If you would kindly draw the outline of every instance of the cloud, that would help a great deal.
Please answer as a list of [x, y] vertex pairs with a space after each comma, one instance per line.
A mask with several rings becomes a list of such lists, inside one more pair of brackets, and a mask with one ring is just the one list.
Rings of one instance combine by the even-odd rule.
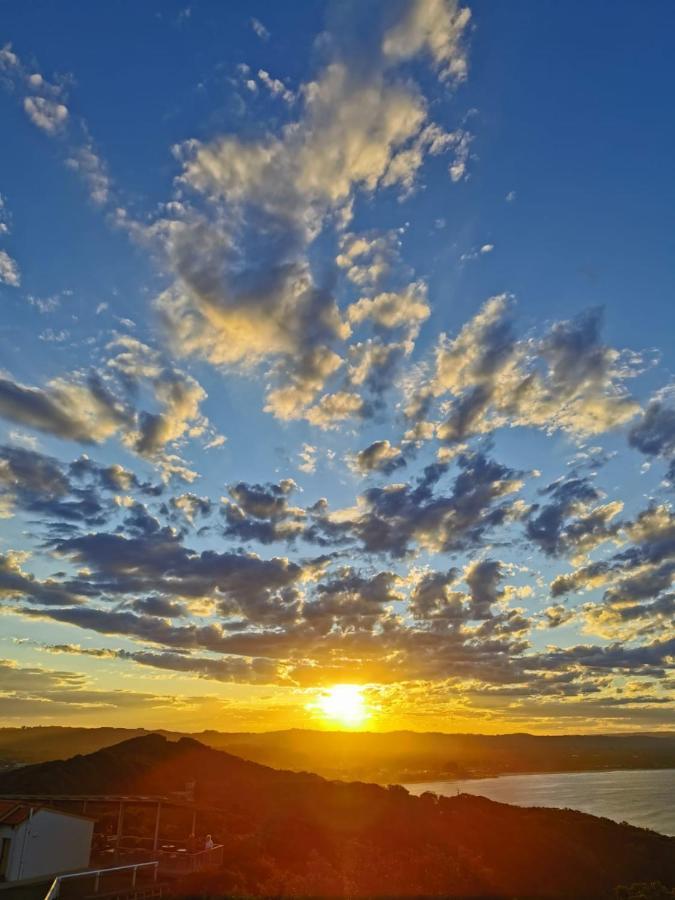
[[473, 140], [473, 135], [469, 132], [465, 130], [459, 130], [456, 132], [457, 138], [454, 153], [454, 158], [448, 168], [451, 179], [455, 184], [467, 178], [467, 168], [470, 156], [471, 144]]
[[590, 592], [603, 588], [602, 600], [585, 603], [579, 612], [585, 632], [612, 638], [619, 637], [630, 640], [646, 635], [668, 633], [672, 610], [671, 588], [675, 577], [675, 523], [671, 511], [664, 506], [653, 505], [639, 513], [635, 519], [620, 523], [612, 537], [623, 547], [606, 559], [593, 561], [570, 572], [556, 576], [550, 584], [551, 596], [558, 597], [573, 593]]
[[176, 712], [194, 705], [197, 698], [176, 697], [126, 689], [106, 690], [93, 687], [83, 674], [34, 666], [23, 666], [7, 661], [0, 661], [0, 686], [2, 693], [0, 700], [0, 713], [7, 718], [39, 720], [44, 717], [49, 720], [57, 716], [92, 714], [100, 719], [101, 714], [110, 711], [118, 714], [122, 711], [148, 712], [154, 709], [167, 708]]
[[51, 135], [62, 131], [68, 116], [68, 108], [62, 103], [38, 96], [33, 98], [29, 96], [24, 99], [24, 110], [35, 126]]
[[319, 542], [331, 540], [355, 540], [362, 550], [369, 553], [382, 553], [404, 558], [416, 546], [435, 552], [449, 552], [480, 546], [483, 537], [492, 529], [521, 514], [517, 502], [504, 499], [522, 488], [522, 475], [479, 454], [471, 455], [463, 454], [457, 460], [459, 468], [450, 494], [434, 495], [434, 487], [449, 467], [439, 464], [428, 466], [415, 484], [397, 484], [370, 488], [361, 495], [356, 507], [331, 514], [322, 507], [308, 511], [313, 517], [313, 525], [308, 529], [307, 536]]
[[351, 391], [338, 391], [334, 393], [322, 395], [317, 402], [306, 410], [305, 417], [310, 423], [324, 430], [335, 428], [341, 422], [347, 419], [362, 415], [364, 411], [364, 400], [358, 393]]
[[254, 554], [206, 551], [199, 553], [184, 547], [171, 530], [150, 523], [149, 529], [143, 524], [132, 537], [102, 532], [92, 533], [54, 541], [54, 550], [58, 555], [89, 567], [94, 574], [90, 581], [82, 579], [94, 594], [97, 582], [110, 594], [162, 594], [174, 598], [208, 600], [216, 604], [223, 614], [242, 614], [255, 621], [257, 616], [274, 618], [277, 614], [284, 615], [284, 590], [295, 586], [305, 575], [302, 566], [282, 557], [264, 560]]
[[352, 344], [349, 350], [349, 364], [345, 381], [345, 387], [360, 392], [363, 401], [359, 413], [363, 419], [373, 418], [386, 409], [387, 396], [392, 390], [397, 388], [406, 361], [414, 349], [414, 342], [410, 335], [416, 330], [414, 321], [411, 326], [412, 332], [402, 341], [391, 341], [376, 337]]
[[162, 485], [153, 484], [149, 482], [141, 482], [133, 472], [119, 464], [101, 465], [90, 459], [88, 455], [84, 454], [68, 465], [68, 471], [74, 478], [81, 479], [90, 478], [104, 490], [112, 492], [126, 492], [137, 490], [149, 496], [160, 496], [163, 490]]
[[550, 628], [557, 628], [571, 621], [575, 618], [575, 612], [567, 608], [562, 604], [556, 604], [548, 607], [543, 611], [543, 622], [545, 627]]
[[[0, 249], [0, 284], [6, 284], [13, 287], [19, 287], [21, 280], [19, 267], [16, 261], [5, 251]], [[11, 223], [12, 219], [6, 205], [5, 199], [0, 193], [0, 236], [9, 234], [11, 227]], [[2, 71], [1, 56], [0, 58], [0, 71]]]
[[64, 131], [70, 112], [66, 106], [63, 85], [56, 83], [50, 83], [40, 72], [31, 72], [21, 61], [16, 53], [11, 49], [11, 45], [7, 44], [0, 51], [0, 71], [6, 75], [5, 87], [16, 87], [23, 96], [22, 105], [26, 114], [34, 125], [50, 135], [55, 135]]
[[350, 306], [347, 312], [350, 323], [355, 325], [363, 323], [367, 319], [384, 328], [389, 329], [404, 327], [414, 331], [430, 316], [430, 310], [427, 299], [426, 284], [417, 282], [410, 285], [403, 291], [398, 293], [388, 292], [381, 293], [372, 298], [362, 298]]
[[[203, 678], [261, 684], [317, 684], [350, 676], [387, 683], [418, 679], [472, 678], [473, 689], [505, 697], [571, 697], [593, 692], [612, 700], [608, 677], [628, 671], [638, 677], [661, 677], [668, 663], [670, 644], [657, 638], [638, 648], [580, 646], [532, 652], [527, 637], [533, 623], [509, 602], [528, 593], [526, 589], [506, 582], [514, 567], [489, 555], [445, 571], [409, 569], [407, 576], [372, 566], [372, 554], [385, 552], [397, 557], [417, 546], [436, 551], [477, 550], [491, 531], [520, 513], [502, 499], [517, 490], [517, 474], [481, 456], [466, 456], [457, 460], [458, 470], [449, 492], [438, 490], [449, 464], [430, 465], [415, 483], [365, 491], [357, 507], [330, 514], [325, 503], [303, 510], [289, 506], [295, 483], [233, 484], [224, 510], [236, 507], [245, 523], [275, 529], [290, 521], [307, 525], [302, 539], [315, 540], [323, 534], [334, 548], [344, 539], [370, 554], [368, 570], [343, 565], [335, 553], [297, 564], [279, 556], [265, 560], [253, 554], [193, 550], [183, 545], [182, 536], [154, 519], [137, 502], [117, 532], [100, 532], [51, 540], [54, 554], [76, 566], [77, 576], [41, 580], [23, 571], [24, 557], [15, 555], [4, 560], [2, 586], [5, 598], [22, 603], [14, 612], [140, 643], [141, 648], [114, 652], [118, 659]], [[655, 566], [667, 558], [670, 524], [664, 512], [653, 510], [624, 525]], [[658, 615], [666, 628], [673, 602], [664, 596], [653, 609], [622, 613], [622, 618], [648, 626]], [[570, 614], [555, 607], [545, 611], [550, 627], [570, 620]], [[204, 508], [181, 495], [166, 510]], [[41, 483], [59, 478], [48, 470], [37, 474]], [[596, 624], [609, 634], [612, 626], [606, 619]], [[593, 616], [585, 607], [580, 614], [589, 622]], [[95, 479], [86, 463], [83, 477]], [[97, 469], [97, 484], [105, 470]]]
[[[174, 447], [185, 440], [205, 437], [212, 441], [215, 436], [200, 409], [207, 394], [195, 379], [178, 369], [163, 364], [158, 353], [133, 338], [119, 338], [108, 347], [118, 352], [110, 356], [104, 369], [52, 380], [43, 388], [22, 385], [8, 378], [0, 378], [0, 415], [10, 421], [65, 439], [87, 444], [99, 444], [116, 435], [134, 452], [155, 462], [167, 478], [176, 473], [190, 481], [194, 476], [177, 455], [166, 452], [168, 447]], [[150, 384], [159, 411], [138, 410], [133, 406], [134, 394], [142, 384]]]
[[452, 568], [446, 572], [433, 571], [424, 573], [416, 582], [410, 596], [409, 610], [412, 616], [419, 621], [464, 621], [466, 617], [463, 602], [466, 595], [457, 590], [452, 590], [460, 580], [460, 574], [458, 568]]
[[88, 187], [90, 198], [98, 205], [105, 205], [110, 198], [112, 187], [107, 165], [94, 149], [93, 143], [90, 138], [82, 145], [75, 147], [73, 153], [66, 161], [66, 165], [80, 176]]
[[487, 243], [482, 245], [477, 249], [465, 252], [460, 255], [460, 262], [472, 261], [491, 253], [494, 249], [494, 244], [490, 243]]
[[550, 433], [559, 430], [580, 436], [600, 434], [626, 424], [638, 414], [640, 407], [627, 391], [625, 381], [640, 372], [643, 361], [641, 356], [624, 354], [600, 343], [600, 310], [591, 310], [570, 321], [557, 322], [540, 338], [518, 339], [515, 334], [511, 300], [506, 294], [490, 298], [476, 316], [452, 339], [442, 336], [436, 348], [433, 375], [421, 383], [408, 402], [409, 418], [419, 420], [428, 415], [435, 398], [448, 396], [446, 417], [435, 426], [439, 440], [450, 444], [506, 426], [537, 428]]
[[[410, 611], [424, 626], [430, 626], [436, 631], [456, 629], [463, 623], [474, 621], [483, 623], [472, 635], [486, 637], [490, 635], [527, 632], [531, 623], [516, 610], [506, 610], [505, 605], [510, 592], [500, 586], [506, 575], [507, 569], [502, 562], [492, 559], [483, 559], [468, 563], [462, 572], [455, 566], [446, 572], [425, 572], [416, 582], [410, 598]], [[458, 590], [462, 580], [467, 585], [467, 591]], [[497, 604], [503, 608], [500, 612], [493, 609]]]
[[0, 448], [0, 494], [6, 515], [10, 515], [15, 506], [29, 513], [52, 519], [71, 521], [85, 521], [92, 525], [100, 524], [105, 520], [103, 504], [95, 489], [77, 487], [71, 482], [63, 466], [55, 459], [25, 448], [5, 446]]
[[185, 492], [176, 497], [172, 497], [169, 502], [172, 509], [176, 511], [193, 526], [198, 519], [206, 518], [212, 513], [213, 505], [209, 498], [205, 497], [201, 497], [189, 492]]
[[[430, 703], [442, 694], [493, 722], [500, 707], [517, 719], [536, 707], [542, 716], [576, 716], [583, 701], [602, 713], [664, 704], [662, 682], [671, 665], [675, 531], [670, 507], [654, 504], [636, 515], [602, 488], [603, 449], [580, 442], [624, 427], [630, 446], [674, 471], [675, 431], [670, 391], [660, 391], [643, 409], [627, 388], [646, 358], [604, 344], [599, 309], [523, 333], [508, 294], [494, 296], [461, 328], [420, 355], [415, 343], [430, 315], [435, 283], [403, 263], [403, 244], [420, 235], [407, 220], [405, 201], [422, 186], [427, 161], [456, 183], [466, 178], [473, 144], [466, 117], [447, 130], [436, 123], [426, 63], [447, 90], [466, 78], [469, 13], [452, 0], [396, 0], [349, 9], [353, 27], [339, 27], [340, 7], [314, 49], [319, 68], [299, 87], [241, 64], [231, 82], [248, 113], [275, 108], [275, 119], [222, 134], [214, 122], [208, 138], [186, 141], [173, 149], [178, 170], [173, 197], [143, 221], [118, 204], [109, 169], [64, 88], [25, 67], [9, 47], [0, 51], [2, 74], [33, 122], [49, 136], [111, 222], [157, 256], [163, 287], [153, 303], [169, 342], [166, 353], [127, 334], [112, 336], [90, 371], [70, 370], [60, 378], [23, 385], [4, 372], [0, 381], [0, 415], [26, 429], [89, 446], [116, 440], [140, 472], [80, 456], [71, 463], [39, 451], [31, 434], [0, 448], [0, 516], [15, 516], [30, 550], [0, 556], [0, 595], [7, 614], [62, 627], [65, 640], [40, 648], [50, 653], [88, 656], [91, 667], [110, 665], [160, 680], [175, 677], [298, 688], [347, 680], [378, 683]], [[330, 500], [307, 496], [282, 471], [242, 481], [234, 470], [212, 491], [218, 460], [213, 456], [201, 489], [174, 486], [172, 475], [193, 481], [192, 451], [224, 444], [206, 415], [207, 390], [173, 355], [213, 364], [221, 374], [262, 378], [265, 411], [288, 424], [278, 458], [311, 476], [323, 459], [339, 480]], [[82, 675], [36, 669], [0, 672], [12, 689], [2, 697], [8, 715], [47, 716], [82, 709], [151, 711], [164, 701], [171, 713], [201, 699], [98, 690]], [[579, 448], [563, 477], [549, 476], [538, 492], [528, 481], [539, 475], [497, 461], [495, 431], [515, 427], [569, 436]], [[120, 640], [124, 648], [69, 643], [75, 629]], [[18, 267], [0, 252], [0, 280], [18, 286]], [[373, 227], [376, 194], [392, 215], [392, 228]], [[45, 315], [57, 310], [61, 294], [28, 298]], [[364, 429], [368, 439], [350, 446], [356, 428], [386, 423], [403, 431]], [[359, 475], [374, 476], [349, 497], [355, 479], [340, 469], [344, 462]], [[35, 333], [54, 342], [66, 332], [55, 325]], [[466, 258], [489, 255], [495, 244], [479, 242]], [[11, 221], [0, 197], [0, 236], [8, 233]], [[326, 432], [325, 448], [309, 436], [308, 425]], [[542, 637], [552, 635], [564, 646], [542, 648]], [[263, 24], [250, 20], [257, 37], [270, 38]], [[114, 318], [127, 332], [135, 322]]]
[[10, 48], [7, 44], [0, 52], [0, 73], [5, 73], [5, 80], [0, 85], [15, 91], [21, 100], [24, 111], [32, 123], [50, 137], [59, 138], [66, 154], [64, 160], [66, 166], [80, 175], [93, 202], [101, 206], [107, 204], [112, 195], [112, 182], [105, 162], [97, 152], [86, 122], [80, 118], [72, 115], [67, 103], [66, 89], [67, 79], [62, 78], [51, 82], [39, 72], [31, 71]]
[[460, 7], [456, 0], [414, 0], [406, 6], [406, 13], [398, 24], [385, 35], [383, 49], [385, 56], [395, 60], [407, 60], [421, 53], [429, 53], [443, 80], [464, 80], [467, 75], [467, 59], [461, 44], [470, 19], [470, 9]]
[[675, 651], [675, 638], [657, 640], [640, 647], [627, 647], [622, 643], [615, 643], [608, 646], [582, 645], [569, 648], [553, 648], [541, 658], [547, 665], [556, 664], [563, 665], [567, 663], [577, 666], [601, 671], [606, 670], [620, 670], [641, 671], [658, 676], [663, 675]]
[[260, 69], [258, 72], [258, 77], [260, 81], [272, 95], [280, 98], [288, 104], [292, 104], [296, 98], [295, 94], [289, 89], [286, 86], [280, 79], [272, 78], [266, 70]]
[[200, 678], [228, 683], [235, 682], [253, 684], [283, 684], [288, 682], [276, 662], [263, 658], [246, 659], [239, 657], [222, 657], [218, 658], [191, 656], [165, 652], [161, 653], [119, 651], [119, 658], [130, 660], [141, 665], [179, 673], [195, 675]]
[[471, 617], [475, 619], [486, 619], [492, 617], [492, 606], [502, 598], [504, 593], [499, 587], [503, 577], [503, 567], [499, 561], [488, 559], [472, 563], [468, 566], [464, 577], [469, 587], [471, 603]]
[[384, 474], [390, 474], [400, 467], [404, 467], [406, 463], [399, 448], [391, 445], [387, 439], [377, 441], [355, 454], [351, 459], [351, 464], [355, 471], [364, 474], [376, 472]]
[[74, 606], [84, 603], [84, 595], [72, 592], [67, 586], [62, 584], [57, 580], [50, 579], [40, 580], [23, 570], [21, 566], [24, 559], [24, 554], [10, 552], [0, 556], [0, 598], [6, 599], [25, 598], [37, 604], [44, 606]]
[[337, 266], [346, 272], [347, 279], [360, 288], [374, 288], [380, 285], [392, 272], [398, 261], [402, 229], [393, 229], [381, 233], [359, 234], [348, 232], [341, 235], [339, 239], [340, 251], [336, 258]]
[[311, 349], [298, 357], [291, 372], [286, 373], [286, 385], [270, 390], [267, 395], [267, 402], [264, 408], [266, 412], [272, 412], [278, 419], [286, 421], [306, 417], [306, 411], [328, 378], [342, 367], [343, 361], [339, 355], [325, 347]]
[[250, 21], [251, 27], [255, 33], [260, 39], [264, 41], [268, 41], [270, 37], [270, 33], [268, 29], [256, 18], [252, 18]]
[[675, 615], [675, 594], [665, 593], [654, 600], [643, 602], [631, 602], [627, 600], [622, 603], [613, 605], [599, 604], [587, 604], [581, 613], [586, 623], [584, 629], [587, 633], [598, 635], [607, 639], [633, 640], [649, 635], [661, 635], [669, 632]]
[[221, 511], [226, 524], [224, 533], [228, 537], [233, 537], [242, 540], [256, 540], [264, 544], [280, 541], [292, 540], [303, 532], [305, 512], [301, 508], [290, 506], [288, 501], [289, 495], [298, 488], [293, 479], [286, 479], [277, 484], [249, 484], [242, 482], [229, 487], [230, 500], [224, 498]]
[[52, 434], [58, 437], [79, 441], [83, 443], [99, 443], [114, 434], [128, 419], [127, 413], [107, 390], [100, 378], [92, 375], [79, 382], [56, 379], [49, 383], [45, 389], [25, 386], [6, 378], [0, 378], [0, 415], [12, 422]]
[[[182, 197], [179, 216], [167, 217], [142, 233], [159, 237], [174, 277], [172, 285], [157, 298], [156, 304], [175, 350], [182, 355], [198, 355], [216, 365], [245, 371], [265, 364], [277, 382], [269, 392], [265, 409], [282, 419], [304, 418], [320, 427], [362, 413], [362, 404], [346, 390], [325, 390], [327, 381], [340, 368], [351, 329], [338, 308], [330, 283], [319, 283], [310, 263], [310, 248], [327, 224], [341, 229], [348, 222], [356, 192], [371, 193], [381, 186], [410, 191], [426, 155], [444, 152], [460, 140], [429, 121], [425, 100], [413, 85], [394, 79], [391, 68], [421, 52], [429, 55], [442, 77], [460, 78], [465, 67], [460, 38], [469, 16], [451, 3], [434, 4], [432, 16], [417, 6], [381, 36], [379, 48], [366, 65], [354, 66], [337, 40], [333, 59], [300, 92], [302, 101], [299, 116], [276, 133], [252, 140], [229, 134], [206, 143], [190, 140], [176, 150], [183, 169], [179, 180]], [[429, 315], [419, 285], [396, 300], [382, 296], [370, 310], [375, 319], [403, 325], [404, 306], [418, 323]], [[356, 318], [370, 315], [360, 306]], [[347, 269], [354, 277], [360, 263]]]
[[623, 504], [619, 501], [592, 506], [602, 496], [587, 478], [574, 477], [567, 479], [560, 479], [549, 485], [539, 493], [549, 501], [542, 505], [536, 503], [530, 511], [526, 528], [528, 538], [535, 543], [548, 555], [554, 556], [569, 553], [576, 557], [586, 554], [603, 542], [617, 537], [620, 526], [612, 521], [623, 510]]
[[647, 456], [653, 458], [660, 458], [666, 461], [668, 465], [666, 478], [671, 482], [675, 482], [675, 408], [669, 403], [671, 392], [667, 390], [659, 393], [647, 406], [638, 422], [632, 427], [629, 433], [629, 444]]
[[11, 229], [11, 216], [7, 208], [5, 199], [0, 193], [0, 234], [8, 234]]
[[17, 262], [5, 251], [0, 249], [0, 282], [16, 288], [20, 285], [20, 274]]
[[316, 470], [316, 460], [318, 451], [316, 447], [305, 442], [298, 453], [299, 460], [298, 469], [307, 474], [313, 474]]

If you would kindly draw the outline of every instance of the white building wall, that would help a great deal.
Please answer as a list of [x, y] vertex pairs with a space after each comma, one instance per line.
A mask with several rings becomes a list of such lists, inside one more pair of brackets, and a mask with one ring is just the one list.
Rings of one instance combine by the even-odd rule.
[[13, 835], [7, 874], [7, 880], [15, 880], [53, 874], [60, 872], [87, 868], [89, 864], [94, 821], [62, 814], [55, 810], [42, 808], [35, 811], [32, 817], [13, 829]]

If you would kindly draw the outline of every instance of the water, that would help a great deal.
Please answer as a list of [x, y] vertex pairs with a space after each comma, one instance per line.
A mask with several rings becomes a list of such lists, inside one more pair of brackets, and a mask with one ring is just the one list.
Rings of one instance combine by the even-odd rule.
[[420, 794], [426, 791], [449, 796], [461, 793], [480, 795], [496, 801], [523, 806], [542, 806], [573, 809], [654, 830], [669, 835], [675, 835], [675, 769], [661, 770], [633, 770], [569, 773], [509, 775], [491, 778], [405, 784], [411, 794]]

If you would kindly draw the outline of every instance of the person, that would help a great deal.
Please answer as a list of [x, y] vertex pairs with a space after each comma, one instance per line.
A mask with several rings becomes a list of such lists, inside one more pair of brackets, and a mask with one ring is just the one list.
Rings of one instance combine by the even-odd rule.
[[205, 843], [205, 849], [208, 850], [212, 849], [214, 847], [214, 843], [211, 834], [207, 834], [206, 836]]

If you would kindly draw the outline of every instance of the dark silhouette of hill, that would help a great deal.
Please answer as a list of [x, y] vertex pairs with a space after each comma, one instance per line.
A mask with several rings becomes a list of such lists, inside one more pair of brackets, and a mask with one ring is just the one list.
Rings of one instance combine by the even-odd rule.
[[152, 733], [142, 729], [132, 729], [105, 727], [93, 728], [58, 726], [29, 726], [0, 728], [0, 761], [5, 764], [29, 764], [70, 757], [76, 753], [86, 754], [131, 738]]
[[273, 767], [313, 771], [328, 777], [358, 778], [382, 783], [480, 776], [522, 772], [556, 772], [610, 769], [667, 768], [675, 767], [675, 735], [532, 735], [524, 733], [499, 735], [454, 734], [402, 731], [382, 733], [306, 731], [297, 729], [272, 733], [226, 734], [209, 731], [195, 736], [203, 743]]
[[[488, 735], [429, 733], [403, 731], [382, 733], [287, 730], [267, 733], [231, 733], [208, 731], [191, 735], [205, 744], [275, 768], [315, 772], [329, 778], [359, 779], [384, 783], [522, 772], [586, 771], [604, 769], [675, 768], [675, 735], [584, 735], [538, 736], [526, 734]], [[149, 732], [141, 729], [38, 727], [0, 729], [0, 762], [19, 764], [45, 761], [94, 751]], [[177, 740], [180, 733], [157, 732]]]
[[184, 895], [380, 896], [423, 895], [502, 897], [612, 897], [615, 886], [646, 882], [675, 883], [675, 839], [573, 811], [514, 807], [467, 795], [440, 799], [428, 793], [417, 799], [400, 787], [328, 781], [316, 775], [275, 770], [208, 747], [190, 738], [172, 742], [159, 735], [146, 735], [72, 759], [29, 766], [0, 774], [0, 793], [43, 792], [58, 793], [163, 793], [182, 788], [186, 781], [196, 778], [196, 800], [222, 810], [220, 829], [215, 835], [226, 847], [224, 867], [217, 873], [194, 877], [179, 887]]

